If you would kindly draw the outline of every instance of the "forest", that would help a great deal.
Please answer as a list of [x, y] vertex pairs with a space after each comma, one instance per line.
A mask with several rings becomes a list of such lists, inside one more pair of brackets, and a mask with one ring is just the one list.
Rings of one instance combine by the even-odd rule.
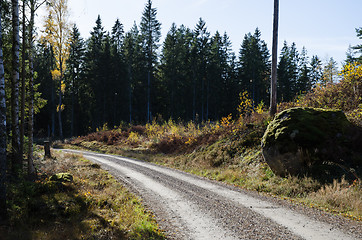
[[[44, 31], [38, 33], [33, 41], [32, 54], [33, 60], [35, 109], [34, 133], [36, 137], [45, 137], [60, 138], [83, 135], [106, 125], [110, 127], [117, 126], [121, 123], [145, 123], [156, 119], [173, 119], [177, 121], [198, 121], [217, 120], [232, 113], [236, 115], [241, 93], [247, 91], [253, 101], [253, 105], [269, 106], [271, 65], [270, 52], [259, 29], [245, 35], [238, 54], [232, 52], [232, 45], [227, 34], [218, 32], [212, 34], [208, 31], [206, 23], [201, 17], [193, 29], [174, 23], [161, 44], [161, 24], [157, 19], [157, 10], [150, 1], [145, 5], [140, 24], [125, 32], [122, 24], [117, 18], [111, 32], [105, 32], [100, 15], [96, 20], [90, 38], [82, 39], [76, 24], [71, 26], [66, 20], [69, 12], [65, 1], [54, 1], [53, 5], [47, 4], [48, 15], [43, 23]], [[337, 64], [332, 57], [325, 63], [317, 56], [308, 57], [306, 48], [298, 50], [295, 43], [288, 44], [285, 40], [279, 57], [278, 70], [278, 102], [292, 100], [299, 94], [304, 94], [319, 84], [338, 82]], [[10, 1], [5, 1], [2, 9], [4, 41], [3, 49], [5, 66], [11, 66], [11, 37], [10, 10]], [[30, 69], [26, 66], [28, 62], [26, 50], [28, 44], [25, 40], [21, 47], [22, 78], [27, 78]], [[27, 35], [29, 27], [25, 21], [19, 34]], [[5, 79], [9, 79], [12, 69], [5, 67]], [[20, 88], [26, 91], [27, 86], [23, 87], [21, 81]]]
[[[193, 29], [174, 23], [161, 43], [161, 23], [157, 19], [157, 9], [153, 5], [151, 0], [146, 1], [139, 25], [135, 24], [128, 32], [117, 18], [110, 32], [104, 31], [101, 15], [96, 19], [90, 37], [86, 39], [82, 38], [76, 24], [71, 25], [68, 19], [69, 11], [66, 0], [51, 0], [47, 1], [33, 0], [2, 0], [0, 14], [0, 120], [1, 156], [6, 155], [6, 146], [11, 160], [10, 168], [16, 172], [23, 160], [23, 152], [28, 155], [30, 176], [36, 172], [31, 163], [34, 138], [42, 138], [61, 139], [85, 135], [99, 129], [110, 128], [124, 124], [141, 124], [170, 119], [183, 123], [190, 121], [197, 123], [216, 121], [231, 114], [237, 117], [240, 101], [246, 93], [250, 98], [252, 108], [267, 109], [270, 103], [271, 61], [271, 54], [260, 30], [245, 34], [238, 53], [233, 52], [231, 42], [227, 33], [209, 32], [205, 21], [201, 17]], [[292, 101], [317, 89], [336, 84], [342, 79], [337, 64], [333, 57], [324, 62], [319, 56], [308, 56], [307, 49], [284, 41], [279, 57], [277, 72], [277, 91], [278, 103]], [[350, 47], [346, 55], [345, 66], [360, 66], [362, 59], [362, 45]], [[47, 15], [43, 23], [44, 31], [35, 31], [34, 18], [39, 7], [46, 7]], [[1, 171], [7, 169], [6, 162], [0, 159]], [[362, 28], [356, 28], [357, 37], [362, 38]], [[0, 188], [0, 195], [4, 195]]]

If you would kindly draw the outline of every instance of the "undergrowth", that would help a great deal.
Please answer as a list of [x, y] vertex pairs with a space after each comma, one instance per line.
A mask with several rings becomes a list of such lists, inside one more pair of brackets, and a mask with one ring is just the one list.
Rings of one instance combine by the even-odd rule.
[[[254, 190], [264, 193], [299, 202], [305, 205], [341, 215], [355, 220], [362, 221], [362, 183], [359, 175], [354, 181], [347, 180], [342, 176], [336, 176], [332, 183], [314, 176], [293, 176], [281, 177], [274, 174], [268, 165], [264, 162], [261, 152], [260, 142], [266, 128], [271, 120], [262, 102], [254, 109], [250, 96], [245, 92], [240, 95], [239, 115], [234, 118], [230, 115], [216, 122], [190, 123], [177, 123], [172, 120], [161, 122], [154, 121], [143, 126], [124, 126], [111, 130], [100, 131], [72, 140], [68, 146], [117, 154], [153, 162], [186, 171], [215, 180], [222, 181], [247, 189]], [[345, 78], [340, 83], [323, 86], [319, 85], [311, 91], [297, 97], [295, 101], [287, 103], [281, 103], [278, 107], [280, 111], [291, 107], [314, 107], [328, 109], [339, 109], [345, 112], [349, 120], [358, 126], [362, 127], [362, 87], [361, 83], [362, 71], [361, 65], [347, 65], [341, 74]]]
[[[131, 194], [109, 174], [101, 169], [99, 165], [93, 164], [87, 160], [75, 155], [52, 152], [53, 158], [46, 158], [38, 157], [35, 162], [38, 170], [39, 179], [33, 183], [22, 178], [9, 183], [8, 198], [9, 225], [0, 227], [0, 239], [164, 239], [164, 235], [159, 229], [151, 213], [144, 209], [139, 199]], [[54, 181], [53, 174], [68, 172], [73, 178], [68, 181]]]

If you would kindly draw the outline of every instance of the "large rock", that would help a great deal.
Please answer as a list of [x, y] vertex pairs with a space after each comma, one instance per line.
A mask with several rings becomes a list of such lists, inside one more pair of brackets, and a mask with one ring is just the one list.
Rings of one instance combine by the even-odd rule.
[[320, 166], [327, 163], [331, 163], [338, 166], [361, 166], [362, 161], [361, 140], [361, 130], [350, 123], [342, 111], [316, 109], [310, 108], [292, 108], [279, 113], [269, 125], [262, 139], [262, 152], [265, 160], [275, 174], [283, 176], [290, 174], [295, 175], [305, 174], [314, 166]]

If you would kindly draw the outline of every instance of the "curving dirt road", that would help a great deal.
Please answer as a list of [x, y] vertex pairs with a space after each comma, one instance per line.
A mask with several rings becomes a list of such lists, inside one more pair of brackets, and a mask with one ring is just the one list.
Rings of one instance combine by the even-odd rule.
[[247, 192], [234, 187], [208, 180], [175, 170], [141, 161], [110, 155], [73, 150], [61, 150], [70, 153], [82, 154], [86, 158], [100, 165], [121, 181], [134, 192], [142, 198], [145, 205], [154, 212], [160, 226], [164, 230], [169, 239], [267, 239], [324, 239], [328, 240], [357, 239], [362, 239], [362, 224], [357, 222], [347, 220], [342, 218], [299, 206], [295, 206], [283, 201], [258, 195], [257, 193]]

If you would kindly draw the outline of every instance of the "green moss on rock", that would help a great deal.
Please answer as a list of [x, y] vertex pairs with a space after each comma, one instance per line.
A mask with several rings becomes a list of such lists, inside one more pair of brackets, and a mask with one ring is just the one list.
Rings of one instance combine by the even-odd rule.
[[308, 170], [311, 166], [322, 163], [326, 161], [334, 162], [343, 161], [349, 158], [344, 156], [349, 151], [349, 147], [356, 139], [354, 132], [356, 129], [347, 119], [344, 113], [338, 110], [329, 110], [309, 108], [291, 108], [278, 114], [269, 125], [262, 139], [262, 150], [264, 158], [274, 172], [279, 175], [294, 174], [292, 175], [303, 173]]
[[49, 179], [50, 181], [63, 182], [72, 182], [73, 180], [73, 176], [69, 173], [59, 173], [52, 175]]

